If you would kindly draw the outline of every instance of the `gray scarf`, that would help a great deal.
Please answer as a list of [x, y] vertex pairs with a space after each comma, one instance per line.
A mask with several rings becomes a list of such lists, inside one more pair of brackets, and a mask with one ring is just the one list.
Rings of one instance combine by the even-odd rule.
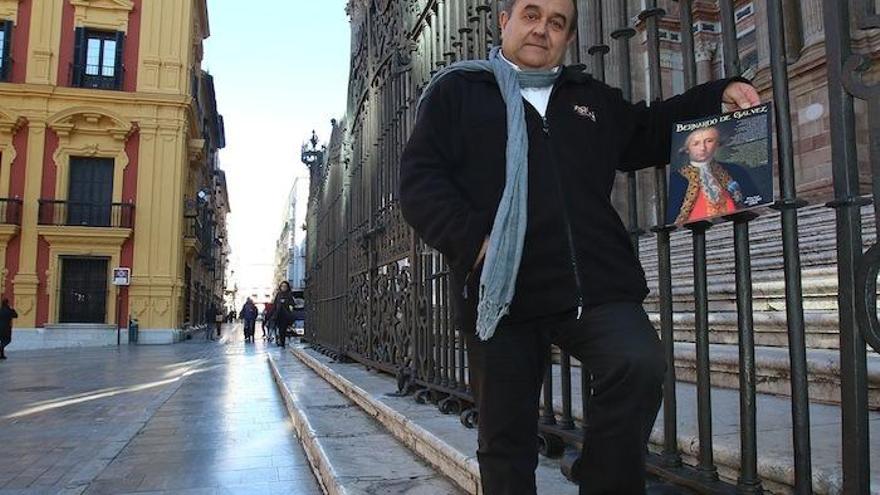
[[552, 86], [562, 71], [517, 71], [501, 57], [500, 47], [494, 47], [490, 53], [488, 60], [471, 60], [455, 63], [437, 73], [425, 89], [419, 102], [419, 107], [441, 78], [456, 71], [489, 72], [494, 75], [506, 106], [507, 121], [506, 168], [505, 185], [491, 231], [480, 282], [479, 298], [476, 331], [480, 339], [485, 341], [492, 337], [499, 322], [508, 313], [514, 296], [515, 286], [522, 255], [527, 224], [528, 162], [528, 138], [525, 119], [525, 112], [521, 89]]

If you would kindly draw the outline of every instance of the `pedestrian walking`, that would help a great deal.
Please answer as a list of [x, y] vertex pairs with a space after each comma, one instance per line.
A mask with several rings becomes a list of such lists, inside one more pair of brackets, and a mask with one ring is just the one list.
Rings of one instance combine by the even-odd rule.
[[0, 359], [7, 359], [5, 352], [5, 348], [11, 343], [12, 335], [12, 320], [18, 317], [17, 312], [11, 307], [7, 298], [3, 298], [0, 304]]
[[216, 336], [220, 338], [221, 332], [222, 318], [219, 313], [216, 305], [212, 303], [207, 307], [205, 315], [206, 333], [212, 341], [213, 340], [212, 329], [216, 330]]
[[278, 290], [273, 301], [273, 311], [272, 318], [275, 324], [277, 335], [277, 342], [280, 347], [286, 347], [285, 343], [288, 331], [293, 322], [295, 300], [289, 284], [286, 280], [279, 284]]
[[222, 312], [218, 310], [215, 314], [215, 317], [216, 333], [219, 338], [221, 334], [222, 325], [224, 321], [224, 316]]
[[253, 302], [251, 298], [248, 298], [241, 309], [240, 314], [244, 323], [244, 330], [245, 342], [253, 342], [255, 331], [255, 323], [259, 312], [256, 306]]
[[263, 338], [271, 342], [273, 337], [272, 332], [272, 319], [271, 321], [273, 307], [273, 303], [266, 303], [264, 306], [263, 317], [261, 323]]
[[490, 495], [535, 494], [539, 396], [552, 342], [580, 361], [592, 377], [581, 458], [573, 474], [580, 484], [579, 494], [645, 494], [645, 462], [648, 438], [658, 411], [666, 365], [659, 339], [641, 304], [648, 291], [644, 275], [627, 233], [609, 198], [617, 171], [666, 166], [670, 157], [672, 124], [720, 112], [723, 104], [743, 108], [759, 104], [758, 94], [747, 81], [733, 79], [710, 82], [663, 102], [631, 104], [620, 92], [590, 77], [579, 66], [562, 66], [566, 50], [576, 35], [577, 12], [574, 0], [507, 0], [499, 7], [502, 45], [493, 49], [488, 60], [459, 62], [437, 74], [424, 92], [413, 131], [403, 154], [400, 172], [400, 204], [404, 217], [424, 241], [441, 251], [449, 261], [455, 317], [467, 340], [470, 381], [479, 412], [477, 453], [483, 492]]

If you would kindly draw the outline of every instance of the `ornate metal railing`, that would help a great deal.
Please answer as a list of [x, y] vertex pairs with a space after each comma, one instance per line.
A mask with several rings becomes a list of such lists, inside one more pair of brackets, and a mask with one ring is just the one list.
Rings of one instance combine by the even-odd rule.
[[111, 67], [86, 64], [74, 64], [70, 63], [70, 86], [75, 87], [108, 90], [121, 90], [124, 78], [124, 65], [120, 65]]
[[131, 203], [102, 203], [76, 202], [56, 200], [39, 199], [38, 223], [42, 225], [102, 227], [132, 228], [134, 221], [134, 211], [135, 205]]
[[[581, 14], [578, 38], [568, 60], [587, 64], [592, 76], [620, 87], [627, 98], [657, 100], [712, 78], [740, 75], [742, 59], [759, 61], [747, 69], [764, 98], [774, 100], [778, 191], [775, 222], [782, 242], [773, 255], [783, 259], [784, 342], [788, 355], [793, 476], [785, 481], [797, 493], [810, 493], [817, 486], [813, 475], [802, 253], [799, 211], [808, 203], [798, 195], [804, 191], [836, 212], [835, 242], [838, 295], [834, 311], [839, 327], [842, 434], [842, 493], [870, 492], [867, 347], [880, 348], [876, 301], [880, 253], [875, 245], [863, 254], [863, 207], [873, 199], [860, 193], [860, 177], [871, 176], [874, 210], [880, 209], [880, 88], [866, 81], [876, 80], [877, 30], [880, 20], [871, 1], [718, 0], [713, 29], [691, 29], [697, 23], [706, 24], [707, 2], [576, 0]], [[451, 314], [448, 268], [442, 256], [414, 236], [401, 217], [397, 201], [399, 158], [415, 120], [416, 101], [433, 73], [455, 60], [486, 57], [488, 47], [500, 40], [496, 27], [500, 2], [491, 0], [351, 1], [353, 45], [347, 117], [334, 128], [327, 155], [309, 163], [312, 176], [308, 220], [307, 339], [329, 354], [397, 375], [402, 392], [415, 392], [416, 400], [436, 402], [443, 411], [460, 413], [464, 424], [471, 426], [477, 421], [468, 385], [466, 346]], [[735, 297], [736, 332], [739, 409], [738, 476], [721, 480], [713, 447], [710, 343], [718, 342], [710, 323], [710, 267], [707, 263], [707, 235], [719, 229], [703, 225], [684, 233], [665, 225], [667, 170], [663, 168], [620, 176], [614, 198], [628, 224], [635, 247], [654, 252], [651, 267], [657, 287], [650, 299], [669, 364], [676, 362], [681, 311], [693, 316], [698, 447], [697, 452], [681, 452], [678, 431], [682, 417], [676, 397], [676, 366], [669, 366], [664, 394], [662, 446], [648, 457], [651, 471], [702, 493], [761, 493], [765, 482], [759, 473], [757, 431], [756, 331], [750, 235], [756, 216], [743, 214], [731, 218], [733, 233], [725, 246], [732, 266], [729, 275]], [[572, 403], [589, 396], [589, 378], [570, 355], [553, 350], [554, 369], [546, 376], [540, 424], [543, 453], [560, 455], [563, 443], [580, 444], [582, 405]], [[830, 148], [830, 158], [806, 170], [809, 137], [795, 139], [793, 115], [823, 114], [823, 91], [814, 92], [810, 101], [792, 100], [788, 73], [804, 74], [808, 68], [821, 70], [812, 85], [827, 83], [829, 131], [812, 140]], [[673, 238], [692, 244], [692, 279], [685, 281], [673, 272]], [[832, 184], [817, 193], [806, 177], [819, 171]], [[676, 308], [677, 301], [692, 288], [684, 307]], [[868, 154], [858, 154], [858, 142], [867, 142]], [[874, 221], [880, 228], [880, 211], [875, 211]]]

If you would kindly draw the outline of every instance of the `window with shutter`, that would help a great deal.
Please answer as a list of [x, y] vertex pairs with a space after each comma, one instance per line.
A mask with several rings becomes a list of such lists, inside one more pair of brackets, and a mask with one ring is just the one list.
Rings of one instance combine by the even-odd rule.
[[113, 159], [97, 158], [71, 157], [68, 198], [67, 224], [84, 226], [107, 227], [111, 225], [112, 199], [114, 164]]
[[12, 59], [11, 56], [11, 37], [13, 24], [11, 20], [0, 21], [0, 81], [9, 81], [11, 74]]
[[122, 89], [123, 77], [123, 64], [122, 66], [124, 33], [101, 31], [81, 28], [77, 28], [75, 47], [74, 66], [72, 72], [72, 86], [100, 89]]

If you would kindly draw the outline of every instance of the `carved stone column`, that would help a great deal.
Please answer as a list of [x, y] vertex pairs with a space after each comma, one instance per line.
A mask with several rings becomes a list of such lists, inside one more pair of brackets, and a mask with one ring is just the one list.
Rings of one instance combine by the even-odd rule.
[[701, 84], [714, 79], [712, 63], [718, 46], [714, 43], [708, 43], [704, 41], [697, 41], [695, 44], [695, 57], [697, 72], [697, 83]]

